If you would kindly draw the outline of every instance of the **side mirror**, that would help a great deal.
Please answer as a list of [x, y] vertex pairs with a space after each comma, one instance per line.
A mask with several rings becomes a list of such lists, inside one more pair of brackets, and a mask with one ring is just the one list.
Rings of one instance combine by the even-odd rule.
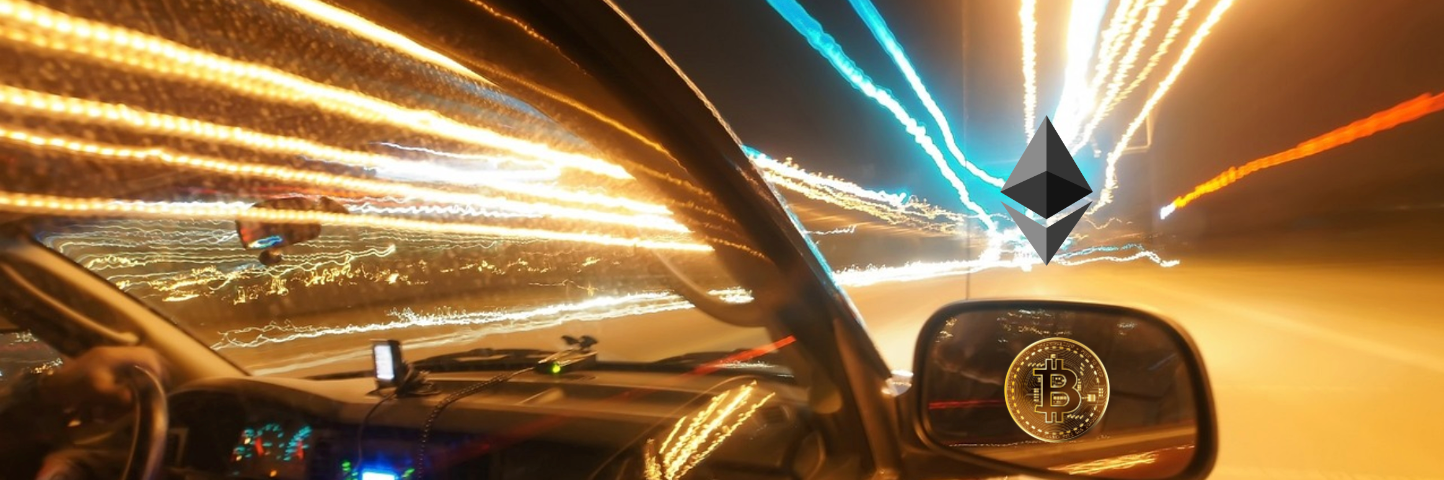
[[[283, 247], [303, 243], [319, 237], [321, 233], [321, 225], [317, 223], [270, 223], [255, 221], [240, 220], [236, 222], [238, 235], [244, 249], [261, 250], [260, 261], [267, 266], [277, 263], [282, 259], [279, 250]], [[251, 209], [268, 209], [294, 211], [309, 211], [346, 214], [350, 212], [342, 204], [328, 197], [311, 198], [296, 196], [264, 200], [253, 205]]]
[[1217, 445], [1213, 408], [1204, 368], [1194, 346], [1182, 330], [1156, 315], [1125, 307], [1056, 301], [983, 301], [955, 303], [940, 309], [922, 328], [915, 355], [916, 428], [930, 447], [988, 468], [1047, 478], [1076, 477], [1155, 480], [1204, 478], [1212, 467]]

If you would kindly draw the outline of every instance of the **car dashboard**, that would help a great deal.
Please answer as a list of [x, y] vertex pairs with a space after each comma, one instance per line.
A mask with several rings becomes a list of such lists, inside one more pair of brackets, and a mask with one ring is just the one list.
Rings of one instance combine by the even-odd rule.
[[778, 379], [745, 375], [680, 376], [670, 373], [588, 371], [558, 375], [527, 372], [505, 382], [474, 388], [499, 372], [450, 373], [432, 376], [435, 395], [398, 397], [381, 394], [371, 379], [310, 380], [257, 377], [208, 379], [192, 382], [170, 396], [171, 416], [166, 459], [169, 478], [196, 479], [224, 478], [305, 480], [492, 479], [582, 479], [643, 478], [646, 470], [669, 472], [671, 478], [710, 471], [716, 478], [801, 479], [822, 462], [823, 438], [813, 427], [800, 389]]

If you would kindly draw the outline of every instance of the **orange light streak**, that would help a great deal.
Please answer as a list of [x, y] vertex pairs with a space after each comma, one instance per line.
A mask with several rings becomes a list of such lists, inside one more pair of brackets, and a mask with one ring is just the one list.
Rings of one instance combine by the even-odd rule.
[[1304, 142], [1290, 149], [1254, 160], [1237, 167], [1232, 167], [1212, 179], [1197, 186], [1189, 193], [1176, 198], [1172, 203], [1161, 210], [1161, 216], [1165, 218], [1175, 210], [1183, 207], [1200, 197], [1222, 189], [1247, 176], [1262, 170], [1312, 156], [1418, 119], [1444, 109], [1444, 93], [1436, 94], [1425, 94]]
[[1153, 95], [1148, 98], [1140, 112], [1131, 122], [1117, 144], [1106, 158], [1105, 183], [1098, 200], [1092, 211], [1095, 212], [1112, 201], [1112, 192], [1117, 186], [1117, 172], [1116, 165], [1139, 128], [1143, 125], [1154, 108], [1160, 103], [1192, 58], [1199, 47], [1222, 17], [1233, 4], [1235, 0], [1220, 0], [1190, 38], [1170, 72], [1159, 84]]

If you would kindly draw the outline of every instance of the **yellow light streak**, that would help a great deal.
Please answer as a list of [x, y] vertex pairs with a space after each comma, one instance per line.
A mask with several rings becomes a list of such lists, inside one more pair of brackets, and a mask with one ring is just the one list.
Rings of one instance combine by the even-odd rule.
[[481, 82], [490, 84], [490, 82], [445, 55], [425, 47], [400, 34], [352, 13], [316, 0], [269, 0], [275, 4], [282, 5], [307, 15], [317, 21], [331, 25], [436, 66]]
[[1053, 116], [1053, 123], [1063, 139], [1071, 138], [1070, 133], [1076, 131], [1081, 120], [1081, 114], [1089, 109], [1087, 103], [1093, 101], [1090, 95], [1090, 76], [1092, 61], [1097, 53], [1099, 29], [1102, 18], [1107, 9], [1108, 0], [1073, 0], [1070, 10], [1066, 40], [1066, 62], [1064, 70], [1064, 82], [1060, 100]]
[[1144, 0], [1122, 0], [1117, 5], [1106, 27], [1102, 33], [1093, 75], [1086, 85], [1085, 93], [1072, 104], [1075, 109], [1070, 112], [1060, 111], [1060, 135], [1068, 144], [1082, 130], [1086, 119], [1096, 105], [1100, 89], [1105, 79], [1109, 78], [1114, 69], [1114, 61], [1122, 44], [1133, 34], [1133, 28], [1138, 20], [1137, 15], [1144, 4]]
[[1109, 112], [1125, 99], [1144, 82], [1165, 56], [1182, 31], [1183, 27], [1190, 17], [1193, 9], [1199, 4], [1201, 0], [1188, 0], [1179, 11], [1159, 45], [1144, 67], [1129, 85], [1123, 89], [1113, 101], [1104, 107], [1105, 111]]
[[649, 440], [644, 451], [644, 473], [649, 480], [677, 480], [682, 478], [723, 443], [760, 408], [774, 397], [776, 393], [769, 393], [756, 401], [752, 400], [758, 388], [756, 381], [722, 393], [712, 398], [707, 406], [680, 419], [660, 445], [654, 440]]
[[[228, 59], [162, 39], [96, 22], [71, 17], [27, 3], [4, 0], [0, 2], [0, 19], [7, 14], [32, 28], [47, 28], [41, 35], [33, 35], [18, 28], [0, 29], [0, 37], [46, 48], [59, 49], [122, 65], [203, 82], [249, 95], [275, 100], [303, 102], [325, 110], [365, 121], [375, 121], [490, 147], [506, 147], [534, 157], [557, 164], [616, 178], [630, 178], [630, 174], [617, 165], [582, 155], [551, 151], [547, 147], [500, 136], [491, 131], [455, 122], [434, 112], [408, 109], [347, 90], [334, 88], [267, 67]], [[521, 79], [507, 76], [523, 85], [599, 119], [664, 154], [668, 153], [662, 146], [620, 123], [571, 99]], [[705, 197], [709, 196], [694, 184], [638, 165], [639, 171]], [[722, 214], [690, 202], [679, 206], [725, 220]], [[335, 159], [345, 163], [367, 165], [366, 160], [379, 158], [358, 152], [349, 152], [361, 158]], [[473, 181], [506, 187], [506, 178], [465, 177]], [[426, 170], [436, 179], [457, 178], [435, 168]], [[503, 144], [481, 142], [488, 139], [499, 139]], [[653, 210], [654, 206], [643, 206], [640, 211]], [[534, 192], [529, 186], [520, 189]]]
[[826, 175], [809, 172], [789, 160], [777, 160], [758, 151], [750, 151], [749, 156], [762, 170], [767, 181], [774, 186], [799, 193], [808, 198], [831, 204], [846, 209], [869, 214], [890, 224], [924, 231], [939, 232], [950, 231], [960, 226], [970, 216], [947, 210], [909, 198], [905, 195], [867, 189], [849, 181]]
[[[427, 164], [416, 162], [403, 162], [387, 156], [336, 148], [293, 137], [272, 135], [246, 129], [215, 124], [190, 118], [147, 112], [122, 104], [113, 104], [54, 95], [0, 84], [0, 104], [60, 119], [86, 121], [108, 126], [132, 127], [143, 131], [166, 134], [196, 140], [239, 146], [276, 154], [299, 155], [329, 159], [341, 164], [368, 168], [417, 169], [429, 168]], [[485, 186], [510, 193], [543, 197], [588, 204], [609, 206], [649, 213], [671, 213], [664, 207], [628, 199], [557, 189], [532, 183], [500, 181], [483, 181]]]
[[1022, 62], [1024, 81], [1024, 107], [1025, 135], [1030, 137], [1039, 125], [1036, 119], [1037, 111], [1037, 88], [1036, 41], [1037, 31], [1036, 8], [1037, 0], [1022, 0], [1019, 16], [1021, 24], [1022, 35]]
[[1070, 475], [1089, 476], [1114, 470], [1121, 470], [1154, 463], [1159, 459], [1159, 454], [1155, 452], [1147, 452], [1143, 453], [1123, 455], [1115, 457], [1052, 468], [1052, 470], [1064, 472]]
[[576, 169], [616, 178], [631, 178], [619, 165], [583, 155], [558, 151], [545, 145], [503, 135], [493, 130], [457, 121], [434, 111], [407, 108], [350, 90], [320, 83], [272, 67], [232, 59], [139, 32], [71, 16], [28, 3], [11, 0], [0, 0], [0, 18], [18, 24], [21, 28], [7, 28], [0, 32], [0, 38], [79, 55], [103, 62], [137, 69], [167, 77], [184, 79], [223, 88], [256, 98], [292, 104], [307, 105], [362, 121], [386, 125], [490, 148], [494, 148]]
[[[1133, 70], [1140, 52], [1146, 46], [1163, 8], [1167, 4], [1167, 0], [1153, 0], [1148, 6], [1148, 10], [1122, 59], [1119, 62], [1119, 67], [1114, 70], [1102, 97], [1086, 125], [1074, 140], [1069, 149], [1077, 150], [1090, 138], [1098, 125], [1111, 111], [1111, 107], [1116, 101], [1123, 87], [1123, 82]], [[1138, 78], [1140, 80], [1148, 73], [1143, 71]]]
[[81, 217], [106, 217], [199, 220], [233, 220], [291, 224], [319, 224], [401, 231], [412, 231], [430, 233], [454, 233], [493, 237], [575, 242], [600, 245], [701, 252], [713, 251], [710, 246], [697, 243], [657, 240], [586, 233], [519, 228], [463, 223], [449, 223], [399, 218], [341, 214], [322, 212], [250, 208], [246, 203], [190, 203], [130, 201], [107, 198], [80, 198], [5, 192], [0, 192], [0, 209], [19, 213]]
[[[426, 202], [464, 204], [536, 216], [545, 216], [676, 232], [688, 232], [687, 228], [668, 217], [655, 215], [625, 215], [602, 211], [562, 207], [551, 204], [519, 201], [503, 198], [418, 187], [407, 184], [366, 179], [257, 163], [245, 163], [210, 157], [184, 154], [161, 147], [141, 148], [96, 143], [72, 138], [37, 134], [0, 126], [0, 139], [98, 157], [109, 160], [161, 165], [178, 168], [211, 172], [238, 177], [265, 179], [288, 183], [340, 189], [384, 196], [396, 196]], [[532, 185], [533, 193], [546, 197], [598, 205], [621, 206], [625, 200], [578, 192], [573, 192], [542, 185]], [[667, 212], [657, 205], [656, 210]]]
[[1098, 202], [1093, 209], [1095, 212], [1112, 201], [1112, 191], [1117, 185], [1117, 163], [1133, 136], [1146, 120], [1148, 116], [1166, 94], [1187, 65], [1203, 41], [1226, 12], [1233, 4], [1234, 0], [1220, 0], [1200, 26], [1190, 38], [1170, 72], [1160, 83], [1154, 93], [1147, 101], [1138, 115], [1129, 125], [1124, 134], [1108, 156], [1106, 162], [1105, 183]]
[[195, 140], [249, 148], [270, 153], [324, 158], [350, 165], [370, 167], [382, 166], [394, 162], [390, 157], [336, 148], [297, 138], [267, 134], [243, 128], [216, 124], [190, 118], [149, 112], [126, 105], [100, 102], [61, 96], [4, 85], [0, 87], [0, 105], [60, 119], [87, 121], [106, 126], [135, 128], [149, 133], [159, 133]]

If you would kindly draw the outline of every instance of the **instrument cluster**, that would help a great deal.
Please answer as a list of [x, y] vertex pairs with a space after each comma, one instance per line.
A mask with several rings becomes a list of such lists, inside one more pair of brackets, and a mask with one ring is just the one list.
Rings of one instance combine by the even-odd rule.
[[259, 421], [248, 425], [242, 429], [230, 455], [230, 474], [244, 478], [264, 478], [297, 479], [304, 478], [306, 471], [306, 458], [312, 446], [312, 426], [300, 421]]

